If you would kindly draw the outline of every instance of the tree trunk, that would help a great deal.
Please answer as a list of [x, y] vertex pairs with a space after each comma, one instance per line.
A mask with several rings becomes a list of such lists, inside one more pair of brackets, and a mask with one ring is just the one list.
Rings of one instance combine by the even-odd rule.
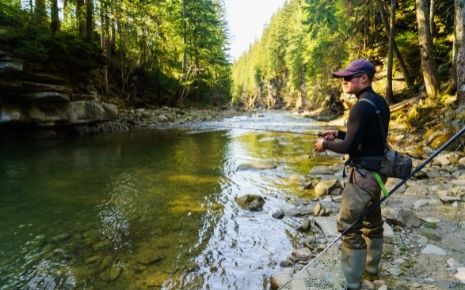
[[429, 18], [429, 27], [432, 37], [434, 37], [434, 14], [435, 0], [430, 0]]
[[420, 50], [421, 64], [424, 82], [426, 90], [427, 96], [430, 98], [434, 98], [438, 95], [439, 87], [439, 82], [437, 74], [437, 67], [434, 56], [433, 41], [430, 30], [429, 21], [429, 8], [428, 4], [429, 0], [416, 0], [416, 13], [418, 29], [418, 34]]
[[[413, 89], [413, 81], [408, 71], [407, 65], [406, 64], [398, 48], [394, 37], [393, 42], [393, 50], [394, 54], [398, 61], [406, 82], [407, 87], [411, 92]], [[378, 5], [381, 13], [381, 17], [386, 31], [386, 36], [388, 36], [390, 32], [389, 22], [388, 20], [388, 16], [383, 3], [382, 0], [378, 0]]]
[[52, 0], [51, 15], [51, 29], [53, 33], [54, 33], [60, 30], [59, 12], [58, 5], [58, 0]]
[[34, 15], [35, 21], [40, 25], [42, 25], [46, 23], [46, 7], [45, 0], [36, 0], [35, 4]]
[[79, 35], [84, 38], [86, 37], [86, 29], [85, 24], [86, 26], [86, 21], [84, 5], [84, 0], [77, 0], [76, 5], [76, 14], [78, 26]]
[[[105, 1], [100, 1], [100, 18], [101, 24], [100, 29], [101, 29], [100, 33], [101, 37], [101, 45], [103, 52], [103, 53], [106, 58], [107, 63], [108, 61], [109, 57], [108, 56], [108, 18], [107, 5]], [[103, 72], [104, 76], [104, 87], [106, 95], [109, 96], [108, 70], [108, 65], [106, 64], [104, 67]]]
[[465, 104], [465, 39], [464, 35], [465, 29], [465, 0], [455, 0], [455, 52], [454, 59], [455, 57], [456, 74], [456, 78], [457, 96], [461, 104]]
[[93, 0], [86, 0], [86, 37], [89, 42], [92, 42], [93, 40], [93, 30], [94, 26], [93, 15], [94, 15], [93, 8]]
[[393, 66], [393, 54], [394, 40], [395, 32], [394, 34], [395, 24], [395, 23], [396, 0], [391, 0], [390, 17], [389, 43], [388, 48], [387, 74], [386, 91], [386, 100], [388, 104], [392, 102], [393, 96], [392, 84]]

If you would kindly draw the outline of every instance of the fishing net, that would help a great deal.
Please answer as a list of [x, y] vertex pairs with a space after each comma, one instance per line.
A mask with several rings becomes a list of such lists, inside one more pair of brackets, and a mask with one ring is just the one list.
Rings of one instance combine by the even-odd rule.
[[346, 281], [341, 268], [340, 259], [340, 255], [338, 247], [334, 244], [319, 255], [302, 269], [294, 275], [291, 281], [279, 289], [286, 290], [337, 290], [346, 289]]

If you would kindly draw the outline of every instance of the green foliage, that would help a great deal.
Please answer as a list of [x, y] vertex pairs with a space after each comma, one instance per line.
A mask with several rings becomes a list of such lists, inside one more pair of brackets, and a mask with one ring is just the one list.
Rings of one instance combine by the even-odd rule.
[[324, 99], [335, 83], [328, 80], [333, 70], [339, 67], [349, 55], [344, 41], [348, 36], [347, 30], [349, 26], [340, 16], [343, 11], [343, 1], [321, 1], [293, 0], [286, 3], [283, 8], [273, 16], [260, 41], [254, 44], [249, 51], [238, 59], [234, 64], [232, 70], [232, 77], [233, 83], [231, 92], [234, 102], [252, 106], [256, 105], [273, 106], [278, 105], [293, 106], [302, 97], [311, 102]]
[[[49, 11], [51, 2], [43, 0], [33, 2], [36, 6], [31, 10], [29, 6], [22, 10], [15, 1], [0, 0], [0, 33], [4, 36], [0, 42], [4, 42], [13, 47], [18, 54], [29, 57], [50, 54], [68, 55], [80, 58], [102, 57], [102, 51], [111, 63], [110, 69], [114, 70], [113, 76], [122, 77], [110, 80], [119, 84], [121, 91], [115, 94], [128, 94], [129, 83], [136, 73], [148, 81], [149, 87], [141, 82], [139, 91], [148, 102], [162, 101], [168, 104], [179, 103], [181, 96], [184, 100], [203, 102], [211, 100], [226, 100], [229, 94], [230, 74], [230, 65], [228, 59], [227, 27], [224, 15], [224, 8], [221, 0], [134, 0], [93, 0], [92, 25], [96, 30], [92, 36], [82, 37], [86, 30], [77, 26], [87, 25], [85, 1], [67, 1], [63, 13], [64, 17], [60, 21], [61, 32], [51, 33], [50, 20], [42, 11]], [[84, 3], [81, 8], [77, 14], [78, 3]], [[160, 94], [169, 94], [167, 98], [161, 98]], [[101, 40], [97, 42], [89, 42], [89, 39]], [[76, 19], [80, 15], [81, 22]], [[179, 91], [185, 92], [180, 96]]]

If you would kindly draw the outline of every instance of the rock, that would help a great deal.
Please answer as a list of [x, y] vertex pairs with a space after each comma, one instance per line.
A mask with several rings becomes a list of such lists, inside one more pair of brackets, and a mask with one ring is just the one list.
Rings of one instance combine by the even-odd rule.
[[442, 249], [440, 247], [433, 245], [429, 244], [420, 252], [423, 254], [437, 255], [441, 256], [445, 256], [446, 254], [446, 252]]
[[310, 249], [306, 247], [304, 248], [302, 248], [294, 250], [292, 253], [293, 256], [301, 260], [308, 260], [312, 255], [312, 253]]
[[279, 209], [273, 213], [272, 216], [274, 218], [278, 219], [282, 219], [285, 215], [283, 210], [281, 209]]
[[374, 280], [373, 283], [375, 286], [376, 287], [380, 288], [381, 287], [387, 283], [383, 280]]
[[451, 269], [455, 271], [456, 269], [457, 271], [457, 269], [462, 267], [462, 265], [453, 258], [449, 258], [447, 261], [447, 263], [450, 268]]
[[421, 184], [418, 183], [420, 182], [416, 182], [413, 186], [409, 184], [409, 185], [403, 194], [413, 196], [418, 196], [422, 197], [427, 195], [429, 193], [429, 189], [428, 186]]
[[262, 196], [248, 194], [243, 196], [235, 198], [236, 203], [243, 209], [246, 209], [252, 211], [260, 211], [263, 209], [263, 205], [266, 204]]
[[419, 218], [412, 212], [404, 209], [398, 209], [400, 210], [395, 210], [389, 214], [385, 214], [385, 218], [388, 223], [404, 227], [412, 228], [416, 228], [420, 226], [421, 226], [421, 222]]
[[101, 273], [99, 277], [103, 280], [107, 282], [111, 282], [117, 280], [120, 275], [122, 271], [122, 269], [120, 266], [116, 265], [114, 265], [114, 266], [106, 270], [102, 273]]
[[255, 162], [250, 162], [239, 165], [238, 168], [239, 171], [248, 170], [258, 170], [273, 169], [278, 167], [270, 162], [262, 161], [253, 161]]
[[330, 180], [323, 180], [318, 183], [315, 187], [314, 189], [315, 197], [317, 197], [318, 198], [331, 193], [331, 191], [339, 187], [340, 188], [341, 187], [339, 181], [334, 179]]
[[31, 122], [30, 118], [26, 115], [24, 111], [19, 106], [15, 105], [2, 105], [2, 107], [0, 107], [0, 124], [3, 123], [27, 123]]
[[458, 160], [458, 164], [460, 168], [465, 168], [465, 157], [463, 157]]
[[331, 210], [330, 209], [323, 206], [322, 206], [320, 202], [318, 202], [315, 206], [313, 210], [313, 215], [316, 216], [329, 216], [331, 214]]
[[421, 199], [414, 202], [414, 208], [417, 209], [422, 207], [428, 205], [428, 200], [424, 199]]
[[271, 289], [275, 290], [280, 288], [291, 280], [292, 278], [291, 274], [287, 272], [280, 272], [278, 273], [273, 273], [270, 278], [270, 284]]
[[168, 280], [169, 278], [170, 277], [166, 274], [165, 274], [161, 273], [163, 274], [158, 274], [151, 276], [150, 277], [146, 279], [146, 284], [148, 287], [152, 287], [161, 288], [163, 285], [164, 281]]
[[375, 289], [375, 287], [373, 283], [371, 281], [367, 280], [363, 280], [362, 290], [363, 289], [371, 290]]
[[280, 266], [284, 268], [287, 267], [291, 267], [295, 264], [294, 263], [291, 259], [287, 258], [285, 259], [280, 262]]
[[312, 176], [321, 175], [333, 175], [334, 173], [329, 167], [325, 166], [314, 166], [310, 171], [310, 173], [308, 173]]
[[337, 217], [334, 216], [330, 217], [315, 217], [314, 220], [315, 224], [318, 226], [327, 237], [337, 236], [338, 232], [336, 222], [336, 218]]
[[309, 218], [304, 218], [304, 219], [301, 224], [298, 228], [298, 230], [305, 232], [310, 231], [312, 228], [313, 223], [314, 223], [313, 219]]
[[157, 263], [158, 263], [164, 259], [166, 257], [157, 253], [145, 252], [139, 255], [138, 262], [143, 265], [148, 266], [146, 265], [151, 265]]
[[385, 242], [392, 242], [392, 241], [394, 237], [394, 232], [391, 226], [387, 223], [383, 223], [383, 230], [384, 228], [383, 237]]
[[108, 240], [103, 240], [105, 241], [100, 241], [96, 243], [93, 245], [93, 249], [96, 251], [98, 251], [110, 248], [112, 247], [112, 242]]
[[454, 277], [461, 281], [464, 285], [465, 283], [465, 267], [462, 267], [457, 269], [458, 273], [454, 275]]
[[387, 285], [383, 285], [379, 287], [378, 290], [388, 290], [388, 289]]
[[446, 167], [447, 166], [451, 163], [449, 159], [449, 153], [441, 153], [434, 158], [436, 159], [433, 159], [433, 164], [438, 164], [442, 166], [442, 167]]
[[403, 273], [402, 272], [399, 268], [395, 267], [396, 268], [390, 268], [386, 270], [388, 271], [390, 275], [395, 276], [399, 276]]
[[68, 239], [71, 238], [71, 234], [67, 233], [63, 233], [63, 234], [58, 235], [51, 239], [52, 242], [55, 243], [59, 243]]

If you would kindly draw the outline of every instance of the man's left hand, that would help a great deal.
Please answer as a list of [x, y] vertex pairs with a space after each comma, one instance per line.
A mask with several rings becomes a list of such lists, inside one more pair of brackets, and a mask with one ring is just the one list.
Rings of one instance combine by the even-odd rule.
[[314, 146], [315, 151], [320, 153], [325, 151], [325, 149], [323, 145], [323, 142], [326, 140], [323, 138], [319, 138], [321, 139], [318, 139]]

